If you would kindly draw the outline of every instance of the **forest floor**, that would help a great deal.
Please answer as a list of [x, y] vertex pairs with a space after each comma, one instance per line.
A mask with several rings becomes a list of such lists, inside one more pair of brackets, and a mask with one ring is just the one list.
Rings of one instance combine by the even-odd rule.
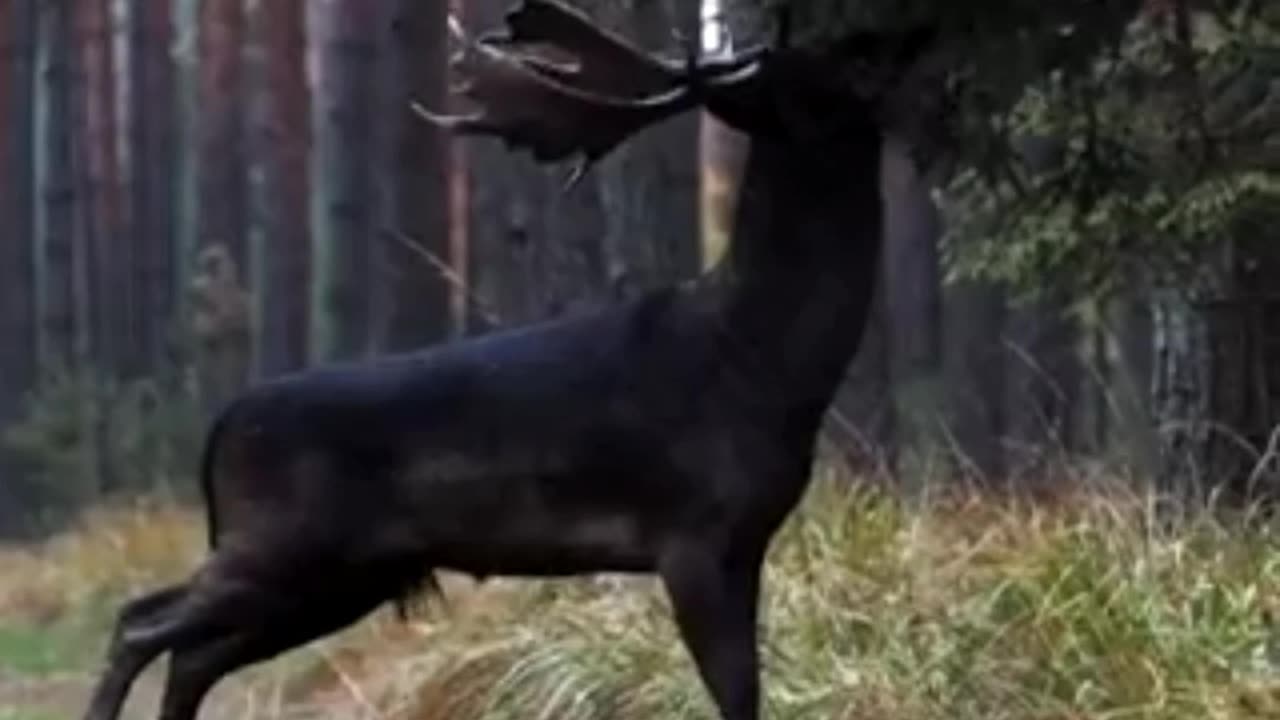
[[[764, 644], [768, 718], [783, 720], [934, 720], [1280, 719], [1280, 523], [1223, 511], [1156, 520], [1153, 499], [1113, 489], [1081, 492], [1036, 506], [973, 496], [904, 501], [842, 479], [822, 478], [773, 546], [766, 578], [767, 639]], [[202, 719], [537, 720], [711, 720], [715, 715], [670, 622], [666, 601], [653, 580], [608, 578], [559, 582], [491, 581], [481, 586], [447, 576], [446, 603], [417, 608], [407, 624], [385, 609], [349, 631], [236, 676], [217, 688]], [[0, 720], [58, 720], [80, 716], [99, 666], [110, 618], [122, 599], [189, 573], [203, 551], [203, 522], [190, 511], [148, 504], [89, 513], [76, 528], [37, 546], [0, 550]], [[125, 716], [131, 720], [154, 717], [164, 673], [160, 665], [143, 677]]]

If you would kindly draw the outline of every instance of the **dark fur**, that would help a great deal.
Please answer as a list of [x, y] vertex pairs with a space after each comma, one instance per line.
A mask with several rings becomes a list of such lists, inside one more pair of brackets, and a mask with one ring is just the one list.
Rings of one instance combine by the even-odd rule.
[[472, 574], [550, 577], [610, 571], [658, 573], [668, 590], [679, 630], [725, 719], [754, 720], [758, 715], [757, 605], [761, 565], [772, 536], [807, 488], [818, 426], [854, 352], [868, 313], [880, 245], [879, 134], [870, 107], [824, 76], [829, 58], [781, 62], [754, 85], [709, 98], [710, 109], [754, 136], [730, 254], [718, 269], [697, 281], [592, 313], [367, 363], [316, 369], [260, 385], [232, 404], [213, 425], [201, 479], [209, 513], [211, 556], [188, 582], [135, 601], [122, 611], [108, 668], [88, 712], [88, 720], [114, 720], [134, 675], [159, 653], [173, 652], [162, 718], [191, 720], [210, 686], [227, 673], [346, 626], [387, 601], [403, 602], [440, 567]]

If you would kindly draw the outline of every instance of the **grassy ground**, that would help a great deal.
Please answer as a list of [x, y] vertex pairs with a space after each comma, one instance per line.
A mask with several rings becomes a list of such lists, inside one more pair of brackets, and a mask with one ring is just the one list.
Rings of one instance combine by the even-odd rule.
[[[1155, 522], [1149, 499], [1108, 492], [1081, 494], [1035, 508], [976, 498], [904, 503], [870, 489], [823, 480], [774, 545], [766, 581], [768, 719], [1017, 720], [1280, 718], [1280, 539], [1277, 525], [1205, 513], [1172, 522]], [[555, 583], [490, 582], [478, 588], [459, 578], [447, 578], [448, 606], [427, 608], [405, 625], [383, 613], [347, 633], [257, 669], [218, 690], [208, 718], [394, 718], [398, 720], [637, 719], [709, 720], [715, 716], [671, 627], [665, 599], [650, 580], [609, 578]], [[122, 597], [181, 574], [199, 558], [203, 527], [198, 517], [164, 508], [144, 507], [95, 514], [78, 530], [40, 547], [0, 553], [0, 720], [39, 720], [77, 715], [97, 662], [109, 612]], [[144, 683], [134, 717], [154, 712], [155, 675]]]

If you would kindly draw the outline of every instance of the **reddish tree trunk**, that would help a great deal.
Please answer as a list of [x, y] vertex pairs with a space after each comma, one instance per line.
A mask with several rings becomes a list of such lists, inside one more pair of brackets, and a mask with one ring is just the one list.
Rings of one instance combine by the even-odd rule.
[[318, 106], [317, 144], [318, 150], [317, 194], [320, 200], [316, 230], [319, 251], [315, 312], [320, 313], [315, 351], [324, 359], [347, 359], [363, 357], [376, 348], [378, 335], [373, 325], [373, 257], [384, 240], [376, 230], [377, 210], [376, 163], [381, 140], [378, 136], [376, 72], [378, 57], [378, 20], [384, 13], [375, 4], [356, 0], [327, 0], [319, 4], [315, 40], [319, 68], [315, 100]]
[[390, 127], [385, 148], [384, 225], [395, 237], [379, 239], [384, 261], [381, 274], [389, 278], [390, 292], [386, 307], [384, 347], [393, 350], [407, 350], [446, 338], [450, 331], [449, 285], [442, 273], [419, 253], [425, 250], [439, 263], [450, 265], [448, 140], [444, 133], [418, 118], [410, 105], [414, 100], [436, 108], [445, 101], [447, 74], [447, 3], [424, 3], [417, 0], [399, 0], [392, 4], [389, 21], [384, 25], [389, 53], [383, 75], [385, 118]]
[[[138, 341], [134, 368], [156, 370], [164, 367], [168, 358], [169, 340], [176, 303], [174, 237], [175, 228], [174, 153], [176, 113], [175, 69], [170, 47], [173, 34], [172, 4], [170, 0], [134, 0], [130, 32], [130, 73], [132, 86], [129, 140], [134, 167], [131, 197], [132, 238], [135, 245], [138, 299], [134, 309], [135, 324]], [[234, 114], [235, 95], [227, 99]], [[232, 51], [238, 54], [238, 43], [232, 42]], [[238, 237], [228, 232], [227, 238]], [[208, 5], [230, 4], [213, 2]]]
[[[0, 429], [21, 415], [23, 398], [34, 382], [36, 371], [35, 279], [33, 233], [34, 181], [32, 148], [34, 144], [33, 101], [35, 16], [36, 0], [0, 0], [0, 272], [4, 280], [0, 283]], [[21, 467], [0, 448], [0, 536], [11, 536], [18, 527], [24, 503], [17, 489]]]
[[130, 320], [134, 315], [137, 301], [136, 286], [127, 275], [132, 264], [132, 248], [124, 243], [121, 207], [121, 178], [117, 152], [116, 87], [117, 68], [114, 60], [110, 0], [79, 0], [76, 7], [79, 56], [82, 79], [79, 96], [82, 115], [80, 152], [84, 209], [82, 217], [88, 234], [90, 259], [88, 276], [90, 297], [97, 297], [108, 288], [112, 289], [113, 301], [93, 303], [90, 312], [90, 338], [96, 363], [103, 370], [112, 374], [124, 371], [137, 341]]
[[227, 248], [242, 277], [247, 263], [247, 181], [243, 118], [244, 75], [241, 55], [245, 29], [245, 20], [242, 0], [204, 0], [200, 6], [198, 23], [199, 83], [199, 100], [200, 152], [199, 163], [200, 243], [202, 247], [221, 245]]
[[306, 70], [306, 0], [273, 0], [259, 4], [254, 29], [263, 69], [259, 82], [258, 125], [252, 137], [256, 155], [264, 160], [262, 199], [265, 240], [260, 256], [264, 264], [260, 275], [263, 279], [259, 346], [259, 373], [268, 376], [301, 368], [306, 362], [309, 319], [309, 264], [310, 254], [309, 177], [310, 121], [311, 99]]
[[36, 235], [43, 267], [40, 297], [40, 328], [41, 363], [46, 368], [75, 362], [77, 349], [76, 298], [78, 184], [75, 171], [75, 135], [74, 90], [75, 62], [73, 0], [46, 0], [39, 5], [39, 42], [43, 46], [42, 61], [38, 70], [40, 103], [44, 114], [39, 142], [42, 152], [38, 163], [39, 195]]

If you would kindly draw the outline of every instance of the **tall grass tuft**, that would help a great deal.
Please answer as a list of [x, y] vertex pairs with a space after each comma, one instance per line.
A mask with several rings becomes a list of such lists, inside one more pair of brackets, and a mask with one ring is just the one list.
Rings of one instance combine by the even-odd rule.
[[52, 622], [67, 613], [118, 603], [121, 599], [181, 578], [193, 567], [205, 545], [202, 515], [167, 502], [141, 502], [102, 508], [83, 514], [71, 529], [33, 547], [0, 547], [0, 622]]

